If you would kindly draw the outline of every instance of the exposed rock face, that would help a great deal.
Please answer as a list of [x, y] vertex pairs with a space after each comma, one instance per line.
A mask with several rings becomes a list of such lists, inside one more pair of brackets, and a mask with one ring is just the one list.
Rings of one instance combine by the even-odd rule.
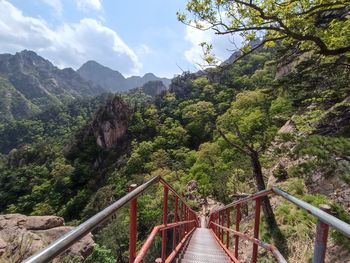
[[194, 80], [198, 75], [186, 72], [179, 76], [173, 78], [171, 83], [169, 89], [170, 92], [175, 94], [176, 96], [176, 98], [181, 99], [188, 97], [188, 96], [192, 91], [192, 86], [190, 85], [190, 81]]
[[[19, 214], [9, 214], [7, 215], [0, 215], [0, 262], [9, 263], [15, 263], [20, 262], [24, 259], [29, 257], [37, 251], [46, 246], [75, 227], [64, 226], [64, 222], [63, 218], [55, 216], [27, 216]], [[87, 257], [92, 250], [94, 245], [91, 233], [83, 238], [64, 253], [60, 258], [70, 255], [78, 256], [83, 259]], [[58, 262], [59, 258], [57, 258], [52, 262]]]
[[162, 81], [150, 81], [146, 83], [141, 87], [141, 88], [144, 93], [153, 97], [154, 97], [161, 94], [163, 91], [167, 90], [167, 88], [163, 83]]
[[106, 105], [98, 111], [92, 123], [91, 127], [91, 131], [96, 138], [96, 142], [100, 147], [108, 149], [114, 146], [118, 141], [123, 139], [126, 133], [128, 127], [128, 123], [131, 115], [131, 111], [127, 105], [123, 100], [116, 96], [114, 99], [106, 103]]
[[296, 128], [295, 124], [292, 120], [288, 120], [279, 130], [278, 132], [279, 134], [284, 133], [291, 133], [295, 132]]
[[292, 49], [289, 54], [285, 55], [279, 64], [277, 68], [277, 73], [276, 71], [275, 79], [279, 79], [286, 76], [294, 71], [297, 66], [301, 63], [306, 61], [311, 58], [312, 52], [300, 52], [300, 51], [296, 49]]

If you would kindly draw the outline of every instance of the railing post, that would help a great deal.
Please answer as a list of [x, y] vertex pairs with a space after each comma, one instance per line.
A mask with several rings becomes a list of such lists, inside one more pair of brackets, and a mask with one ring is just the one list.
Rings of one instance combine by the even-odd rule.
[[[227, 228], [230, 228], [230, 208], [227, 208], [226, 212], [227, 222]], [[229, 248], [230, 234], [229, 230], [228, 232], [227, 230], [226, 241], [226, 247]]]
[[[177, 221], [177, 217], [178, 205], [178, 196], [175, 195], [175, 199], [174, 214], [174, 223], [178, 222]], [[175, 250], [176, 246], [177, 236], [176, 231], [176, 227], [174, 227], [173, 230], [173, 250]]]
[[[260, 217], [261, 203], [261, 199], [260, 197], [256, 199], [255, 212], [255, 217], [254, 234], [254, 238], [259, 239], [259, 235]], [[258, 245], [254, 243], [253, 246], [252, 259], [252, 263], [256, 263], [257, 261], [257, 259]]]
[[[328, 234], [329, 226], [321, 221], [322, 220], [318, 219], [316, 227], [316, 233], [314, 247], [314, 253], [312, 263], [324, 263], [325, 261], [325, 257], [327, 246]], [[320, 208], [320, 209], [330, 214], [331, 212], [331, 207], [327, 205], [321, 203]]]
[[[182, 200], [181, 205], [181, 221], [184, 221], [184, 203]], [[181, 232], [180, 230], [181, 239], [181, 241], [184, 236], [184, 227], [185, 226], [181, 225]]]
[[[239, 232], [240, 230], [240, 224], [241, 214], [240, 209], [240, 205], [239, 203], [236, 207], [236, 215], [235, 230]], [[235, 255], [236, 259], [238, 259], [239, 245], [239, 237], [237, 234], [235, 237]]]
[[[186, 207], [186, 221], [190, 220], [189, 219], [189, 210], [187, 206]], [[186, 226], [186, 235], [189, 231], [189, 225], [188, 224], [184, 225]]]
[[[220, 214], [221, 215], [220, 217], [221, 221], [220, 219], [220, 225], [223, 226], [224, 224], [224, 211], [221, 211]], [[220, 239], [222, 243], [223, 241], [224, 231], [221, 227], [220, 229]]]
[[[167, 224], [168, 206], [168, 190], [167, 186], [164, 186], [164, 197], [163, 214], [163, 224], [165, 225]], [[163, 230], [162, 233], [162, 255], [161, 253], [162, 262], [165, 262], [166, 257], [166, 253], [167, 235], [167, 230]]]
[[[134, 261], [136, 257], [136, 252], [137, 232], [137, 199], [136, 197], [130, 201], [130, 213], [129, 232], [129, 261], [130, 263], [134, 262]], [[133, 184], [129, 186], [129, 192], [131, 192], [138, 186], [135, 184]]]
[[[218, 237], [219, 239], [220, 235], [220, 229], [217, 225], [216, 228], [216, 234]], [[219, 212], [217, 212], [216, 217], [216, 223], [219, 224], [220, 215]]]

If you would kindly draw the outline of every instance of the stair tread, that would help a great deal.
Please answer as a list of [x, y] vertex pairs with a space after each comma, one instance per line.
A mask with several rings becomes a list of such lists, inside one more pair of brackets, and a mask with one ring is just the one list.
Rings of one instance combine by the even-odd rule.
[[192, 235], [188, 243], [179, 254], [180, 255], [176, 262], [187, 263], [215, 263], [213, 262], [231, 263], [231, 260], [219, 244], [218, 244], [210, 230], [205, 228], [197, 228]]

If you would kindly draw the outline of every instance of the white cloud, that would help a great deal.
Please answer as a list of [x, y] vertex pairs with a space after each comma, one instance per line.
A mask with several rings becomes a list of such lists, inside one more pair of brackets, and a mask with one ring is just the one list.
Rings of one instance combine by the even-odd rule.
[[89, 60], [96, 60], [105, 65], [120, 71], [126, 75], [137, 74], [142, 66], [136, 54], [118, 35], [115, 31], [103, 25], [101, 21], [88, 18], [82, 19], [79, 23], [71, 24], [63, 24], [56, 28], [52, 28], [43, 19], [24, 16], [21, 11], [5, 0], [0, 0], [0, 9], [3, 13], [0, 17], [0, 49], [1, 53], [6, 52], [13, 53], [25, 49], [35, 50], [40, 55], [50, 60], [56, 65], [60, 67], [69, 67], [77, 68], [83, 63]]
[[185, 35], [185, 40], [191, 44], [191, 47], [185, 51], [185, 56], [188, 61], [194, 64], [200, 65], [204, 65], [205, 63], [203, 59], [203, 50], [200, 44], [204, 42], [212, 44], [213, 48], [213, 52], [219, 61], [219, 63], [225, 61], [233, 52], [236, 48], [241, 46], [242, 38], [237, 35], [232, 36], [224, 35], [216, 35], [213, 30], [207, 30], [203, 31], [187, 25]]
[[97, 11], [101, 9], [102, 7], [102, 0], [76, 0], [76, 2], [78, 9], [86, 11], [87, 10], [97, 10]]
[[43, 2], [53, 8], [57, 15], [61, 15], [63, 11], [63, 5], [61, 1], [62, 0], [40, 0]]

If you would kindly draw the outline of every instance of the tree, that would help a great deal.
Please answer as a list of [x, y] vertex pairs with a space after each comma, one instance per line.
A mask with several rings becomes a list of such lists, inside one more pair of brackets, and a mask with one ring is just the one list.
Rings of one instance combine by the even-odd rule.
[[185, 107], [182, 112], [182, 117], [187, 123], [186, 127], [190, 134], [194, 139], [194, 144], [199, 145], [201, 141], [208, 140], [210, 139], [210, 133], [214, 125], [213, 124], [215, 117], [215, 110], [213, 105], [211, 102], [203, 101], [198, 102], [193, 104], [191, 104]]
[[[248, 157], [250, 160], [257, 189], [261, 191], [265, 189], [265, 183], [263, 177], [259, 154], [265, 150], [273, 138], [278, 128], [273, 124], [273, 120], [270, 114], [270, 106], [272, 101], [263, 90], [256, 90], [254, 91], [246, 91], [239, 93], [227, 112], [220, 116], [217, 121], [217, 130], [221, 137], [225, 140], [227, 144], [235, 150]], [[263, 205], [262, 207], [268, 224], [271, 229], [275, 228], [276, 224], [273, 212], [268, 198], [266, 196], [263, 200]], [[276, 103], [273, 103], [275, 112], [281, 112], [276, 107]]]
[[[268, 0], [261, 1], [255, 0], [190, 0], [187, 4], [187, 10], [189, 14], [182, 13], [178, 13], [178, 19], [182, 22], [202, 30], [213, 29], [215, 33], [220, 35], [237, 33], [241, 35], [245, 41], [245, 45], [242, 50], [243, 54], [249, 53], [266, 44], [273, 45], [275, 41], [280, 41], [286, 45], [295, 44], [302, 50], [316, 50], [317, 53], [328, 56], [331, 55], [340, 55], [350, 51], [350, 38], [347, 36], [350, 29], [350, 21], [347, 17], [350, 1], [346, 0], [280, 0], [282, 1]], [[250, 41], [263, 36], [263, 42], [257, 45], [250, 46]]]

